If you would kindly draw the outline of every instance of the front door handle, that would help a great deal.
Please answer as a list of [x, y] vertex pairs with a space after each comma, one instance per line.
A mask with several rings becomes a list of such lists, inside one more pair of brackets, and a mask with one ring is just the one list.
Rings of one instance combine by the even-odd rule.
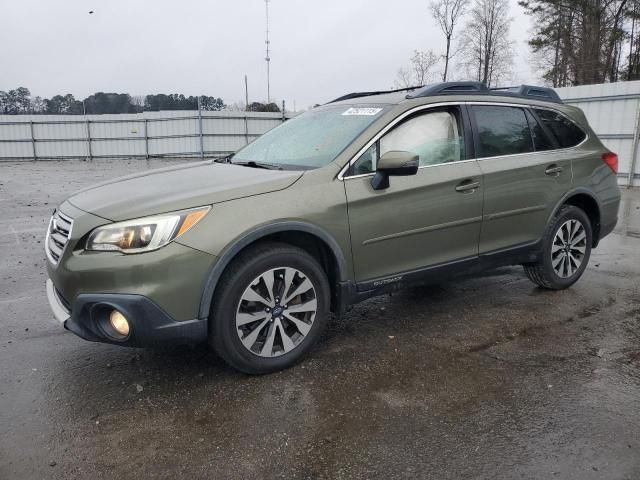
[[553, 165], [548, 166], [545, 172], [546, 175], [555, 176], [559, 176], [562, 171], [563, 171], [563, 167], [559, 166], [555, 164], [551, 164]]
[[480, 187], [480, 182], [470, 180], [466, 180], [458, 184], [455, 188], [455, 190], [460, 193], [473, 193], [477, 189]]

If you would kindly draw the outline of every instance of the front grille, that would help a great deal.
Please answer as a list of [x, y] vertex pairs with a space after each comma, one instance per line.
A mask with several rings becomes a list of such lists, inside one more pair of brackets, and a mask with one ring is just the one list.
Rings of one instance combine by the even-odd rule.
[[49, 259], [54, 265], [58, 263], [70, 238], [73, 220], [56, 210], [51, 218], [47, 232], [45, 248]]

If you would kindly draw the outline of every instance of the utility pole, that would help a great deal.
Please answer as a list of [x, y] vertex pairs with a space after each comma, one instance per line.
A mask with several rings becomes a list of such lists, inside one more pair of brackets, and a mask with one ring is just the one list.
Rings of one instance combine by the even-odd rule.
[[88, 156], [89, 160], [92, 160], [92, 152], [91, 139], [90, 122], [87, 117], [85, 101], [83, 99], [82, 103], [83, 107], [83, 116], [85, 121], [86, 133], [87, 148]]
[[243, 115], [244, 123], [245, 143], [248, 144], [249, 142], [248, 118], [249, 102], [248, 85], [248, 81], [246, 73], [244, 77], [245, 89], [245, 110]]
[[244, 76], [245, 90], [245, 111], [248, 109], [249, 105], [248, 83], [247, 75]]
[[266, 55], [265, 60], [267, 64], [267, 103], [271, 103], [270, 96], [270, 60], [271, 62], [270, 53], [269, 26], [269, 4], [271, 0], [265, 0], [266, 16], [266, 37], [265, 41], [266, 47]]
[[201, 103], [201, 97], [202, 96], [198, 95], [197, 100], [198, 117], [199, 131], [199, 139], [200, 157], [204, 159], [204, 153], [203, 130], [202, 112]]

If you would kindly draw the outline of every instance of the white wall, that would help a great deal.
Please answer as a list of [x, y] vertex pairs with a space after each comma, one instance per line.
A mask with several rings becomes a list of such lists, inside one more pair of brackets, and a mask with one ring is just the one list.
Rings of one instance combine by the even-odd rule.
[[640, 81], [612, 83], [560, 88], [556, 90], [565, 103], [576, 106], [583, 110], [592, 128], [607, 147], [619, 155], [619, 172], [618, 177], [620, 185], [628, 185], [631, 179], [631, 185], [640, 185], [640, 149], [636, 149], [636, 159], [633, 174], [630, 179], [630, 173], [634, 148], [637, 143], [636, 133], [640, 111]]

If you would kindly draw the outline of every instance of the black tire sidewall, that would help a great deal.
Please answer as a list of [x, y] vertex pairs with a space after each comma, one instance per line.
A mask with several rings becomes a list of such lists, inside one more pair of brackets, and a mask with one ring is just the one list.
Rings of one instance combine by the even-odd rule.
[[[250, 261], [243, 262], [226, 278], [221, 292], [214, 300], [211, 319], [210, 341], [215, 350], [233, 366], [246, 373], [255, 374], [267, 373], [283, 369], [295, 364], [315, 345], [325, 327], [330, 307], [330, 295], [328, 282], [324, 271], [315, 259], [302, 250], [284, 247], [263, 251], [252, 257]], [[307, 276], [314, 286], [317, 302], [317, 311], [311, 330], [297, 347], [290, 352], [274, 358], [261, 357], [247, 350], [238, 336], [235, 324], [237, 306], [244, 291], [253, 280], [266, 271], [282, 267], [293, 267]]]
[[[589, 262], [592, 246], [592, 227], [588, 216], [581, 209], [571, 206], [563, 208], [555, 218], [553, 223], [545, 240], [545, 244], [542, 252], [543, 256], [542, 262], [548, 279], [552, 282], [554, 288], [563, 289], [573, 285], [583, 274]], [[551, 252], [555, 236], [561, 226], [569, 220], [578, 220], [584, 226], [587, 237], [585, 255], [579, 268], [571, 277], [563, 278], [557, 274], [552, 265]]]

